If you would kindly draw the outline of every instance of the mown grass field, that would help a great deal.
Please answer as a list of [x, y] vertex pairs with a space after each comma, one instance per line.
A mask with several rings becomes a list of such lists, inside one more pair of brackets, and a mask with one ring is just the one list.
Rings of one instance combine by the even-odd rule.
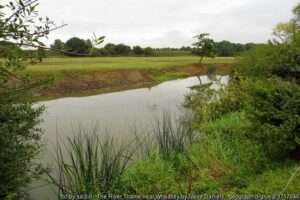
[[[47, 58], [41, 63], [36, 64], [28, 66], [27, 72], [34, 74], [48, 74], [48, 73], [52, 74], [57, 72], [78, 71], [87, 71], [85, 72], [94, 71], [104, 70], [131, 69], [139, 70], [156, 69], [160, 69], [173, 67], [184, 66], [195, 63], [199, 62], [199, 58], [195, 56], [189, 56], [185, 57], [116, 57], [78, 58]], [[212, 59], [205, 59], [203, 64], [229, 64], [233, 62], [233, 58], [223, 58], [219, 57]]]

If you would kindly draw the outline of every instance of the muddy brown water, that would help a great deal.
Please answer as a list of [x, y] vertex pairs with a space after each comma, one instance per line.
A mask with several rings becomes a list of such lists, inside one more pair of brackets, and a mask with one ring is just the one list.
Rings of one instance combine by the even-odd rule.
[[[110, 135], [120, 140], [128, 139], [132, 135], [134, 131], [141, 134], [146, 132], [153, 128], [153, 121], [162, 117], [163, 113], [167, 112], [175, 118], [179, 118], [186, 110], [182, 105], [186, 96], [191, 92], [190, 88], [200, 84], [199, 77], [190, 77], [190, 78], [168, 81], [154, 87], [130, 90], [93, 96], [73, 98], [64, 98], [55, 100], [40, 102], [36, 105], [44, 105], [46, 110], [42, 117], [43, 121], [41, 127], [44, 131], [44, 140], [46, 144], [43, 152], [40, 158], [40, 162], [49, 167], [54, 167], [54, 151], [58, 140], [63, 141], [68, 137], [72, 137], [78, 128], [85, 129], [90, 129], [97, 126], [100, 131], [109, 132]], [[30, 198], [34, 200], [47, 199], [56, 199], [55, 191], [54, 187], [50, 186], [43, 180], [36, 182], [29, 187]], [[202, 84], [213, 82], [212, 87], [217, 89], [222, 85], [226, 85], [229, 80], [229, 76], [215, 76], [214, 79], [210, 79], [209, 76], [200, 76]]]

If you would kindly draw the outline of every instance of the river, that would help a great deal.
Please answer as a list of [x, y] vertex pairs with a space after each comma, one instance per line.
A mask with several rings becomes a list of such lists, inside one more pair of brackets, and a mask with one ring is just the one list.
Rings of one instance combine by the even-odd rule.
[[[94, 96], [70, 98], [65, 98], [40, 102], [36, 105], [44, 105], [46, 110], [42, 116], [42, 121], [41, 128], [45, 131], [44, 136], [45, 148], [41, 156], [41, 162], [49, 167], [53, 167], [54, 152], [57, 141], [64, 141], [66, 137], [70, 137], [75, 134], [79, 128], [83, 130], [98, 127], [103, 132], [107, 131], [114, 137], [122, 140], [128, 138], [132, 135], [133, 130], [138, 133], [144, 133], [150, 130], [154, 120], [161, 117], [164, 112], [168, 112], [175, 118], [182, 116], [186, 109], [182, 106], [186, 95], [191, 92], [190, 87], [200, 84], [199, 77], [190, 77], [190, 78], [168, 81], [151, 88], [144, 88], [104, 94]], [[38, 181], [29, 188], [30, 197], [34, 200], [47, 199], [53, 199], [54, 193], [50, 186], [43, 181]], [[218, 89], [221, 85], [226, 85], [229, 80], [229, 76], [216, 76], [217, 81], [211, 79], [207, 76], [200, 76], [201, 84], [213, 82], [212, 87]]]

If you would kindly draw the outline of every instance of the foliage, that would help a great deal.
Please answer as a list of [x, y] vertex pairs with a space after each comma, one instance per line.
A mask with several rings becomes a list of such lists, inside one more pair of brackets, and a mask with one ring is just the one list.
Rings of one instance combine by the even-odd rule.
[[40, 150], [40, 146], [41, 130], [35, 127], [39, 122], [38, 118], [43, 110], [42, 108], [32, 109], [32, 102], [26, 102], [18, 100], [11, 96], [10, 98], [0, 98], [0, 133], [1, 131], [0, 140], [0, 158], [1, 162], [0, 167], [0, 196], [2, 200], [8, 195], [15, 195], [24, 185], [29, 183], [31, 179], [40, 173], [39, 170], [40, 166], [33, 163], [32, 161], [34, 157], [36, 157]]
[[0, 65], [0, 153], [0, 199], [16, 199], [21, 189], [40, 173], [40, 166], [33, 162], [35, 156], [40, 152], [40, 146], [41, 130], [35, 126], [40, 122], [39, 117], [44, 108], [33, 106], [30, 91], [41, 83], [33, 82], [27, 77], [19, 76], [18, 72], [23, 69], [23, 56], [21, 47], [32, 47], [36, 48], [45, 46], [39, 40], [48, 35], [53, 24], [48, 18], [40, 18], [36, 10], [38, 4], [38, 0], [30, 0], [26, 1], [18, 0], [20, 1], [10, 2], [7, 6], [0, 2], [0, 32], [1, 52], [5, 59], [1, 60]]
[[145, 57], [146, 56], [153, 56], [154, 54], [154, 50], [150, 47], [146, 47], [144, 50]]
[[144, 50], [139, 46], [134, 46], [133, 49], [133, 53], [136, 55], [143, 55], [144, 54]]
[[219, 56], [225, 57], [236, 56], [240, 54], [253, 48], [257, 45], [256, 44], [250, 43], [244, 44], [234, 43], [224, 40], [226, 41], [215, 42], [216, 55]]
[[52, 45], [51, 46], [51, 50], [54, 51], [58, 51], [56, 50], [60, 51], [63, 51], [65, 49], [64, 45], [65, 47], [64, 41], [63, 43], [60, 39], [56, 39]]
[[[229, 192], [251, 194], [255, 193], [264, 194], [278, 193], [284, 191], [294, 192], [298, 189], [295, 185], [298, 176], [293, 173], [297, 168], [290, 165], [284, 166], [285, 161], [291, 159], [298, 159], [299, 149], [300, 96], [299, 77], [299, 37], [300, 33], [299, 24], [299, 5], [294, 12], [295, 16], [288, 24], [279, 24], [275, 30], [275, 38], [267, 44], [261, 45], [241, 55], [235, 68], [231, 81], [227, 87], [216, 94], [210, 88], [210, 84], [199, 86], [195, 93], [187, 98], [187, 103], [195, 112], [194, 122], [196, 127], [202, 134], [202, 144], [195, 149], [193, 155], [193, 162], [203, 170], [214, 171], [209, 163], [218, 162], [226, 164], [218, 171], [225, 170], [227, 165], [230, 173], [223, 173], [221, 178], [216, 183], [221, 187], [230, 187]], [[204, 156], [206, 152], [209, 156]]]
[[[101, 37], [97, 38], [96, 37], [92, 41], [88, 39], [86, 40], [80, 39], [85, 42], [89, 50], [88, 54], [79, 54], [76, 56], [90, 56], [94, 57], [113, 56], [155, 56], [159, 57], [176, 56], [187, 56], [195, 54], [199, 51], [199, 47], [194, 47], [194, 48], [187, 46], [188, 47], [174, 48], [167, 47], [159, 48], [153, 48], [149, 47], [143, 48], [139, 46], [133, 46], [132, 49], [129, 45], [123, 44], [119, 44], [107, 43], [103, 48], [98, 46], [103, 43], [105, 37]], [[222, 57], [231, 57], [236, 56], [244, 52], [254, 48], [257, 45], [253, 43], [239, 44], [241, 43], [233, 43], [225, 40], [218, 42], [214, 42], [214, 55]], [[65, 44], [61, 39], [56, 39], [50, 48], [52, 52], [64, 53], [65, 49]], [[57, 56], [60, 54], [50, 54], [53, 56]], [[71, 52], [68, 53], [71, 55]]]
[[294, 83], [277, 79], [272, 79], [268, 80], [257, 80], [245, 81], [244, 90], [247, 90], [249, 95], [247, 100], [245, 109], [248, 117], [252, 123], [252, 130], [247, 136], [261, 144], [264, 144], [265, 151], [273, 158], [285, 158], [293, 151], [300, 147], [300, 128], [300, 86]]
[[86, 41], [82, 39], [75, 37], [73, 37], [66, 41], [65, 45], [65, 49], [67, 53], [67, 54], [71, 55], [80, 54], [88, 54], [89, 50], [90, 49], [92, 45], [90, 41], [88, 40]]
[[292, 78], [299, 79], [300, 70], [299, 53], [298, 48], [295, 43], [289, 44], [271, 43], [267, 45], [262, 45], [248, 52], [241, 58], [236, 70], [237, 74], [241, 76], [262, 77], [269, 77], [274, 75], [285, 78]]
[[204, 58], [205, 57], [209, 57], [211, 58], [215, 56], [215, 42], [211, 39], [209, 38], [209, 34], [207, 33], [201, 33], [195, 37], [198, 41], [192, 45], [195, 47], [195, 48], [193, 52], [195, 54], [199, 56], [200, 56], [200, 62], [201, 64]]

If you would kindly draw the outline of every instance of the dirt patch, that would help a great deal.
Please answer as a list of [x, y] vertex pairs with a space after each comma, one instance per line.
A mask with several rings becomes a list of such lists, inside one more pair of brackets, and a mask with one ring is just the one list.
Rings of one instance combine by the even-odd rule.
[[191, 75], [196, 75], [207, 74], [209, 70], [211, 73], [215, 73], [221, 75], [229, 74], [231, 69], [230, 65], [226, 64], [217, 64], [206, 65], [195, 64], [191, 65], [183, 67], [179, 67], [175, 68], [176, 71], [189, 73]]
[[72, 96], [80, 94], [85, 95], [83, 94], [89, 93], [94, 91], [105, 90], [109, 89], [114, 90], [117, 88], [127, 88], [140, 85], [145, 85], [153, 82], [153, 79], [143, 71], [131, 70], [120, 70], [116, 71], [106, 71], [90, 72], [82, 74], [76, 74], [66, 75], [63, 80], [55, 81], [53, 85], [45, 88], [40, 92], [40, 96], [55, 96], [53, 97], [62, 96]]
[[[107, 92], [118, 91], [127, 89], [144, 87], [148, 86], [152, 86], [158, 84], [154, 76], [165, 74], [180, 73], [184, 73], [190, 76], [205, 74], [210, 70], [211, 70], [212, 66], [206, 65], [203, 66], [196, 64], [193, 65], [176, 67], [160, 70], [151, 71], [143, 70], [118, 70], [86, 72], [79, 73], [65, 74], [63, 79], [55, 81], [54, 83], [47, 87], [43, 89], [39, 92], [39, 96], [44, 97], [48, 97], [53, 98], [69, 96], [78, 96], [101, 93]], [[230, 67], [224, 64], [218, 64], [214, 69], [217, 74], [228, 74]]]

